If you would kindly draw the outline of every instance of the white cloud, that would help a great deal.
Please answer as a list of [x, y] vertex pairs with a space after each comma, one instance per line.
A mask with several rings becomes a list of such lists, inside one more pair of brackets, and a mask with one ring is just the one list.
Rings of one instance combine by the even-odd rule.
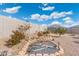
[[32, 14], [31, 17], [31, 19], [36, 20], [40, 19], [40, 14]]
[[56, 7], [48, 5], [48, 3], [42, 3], [43, 6], [41, 8], [39, 5], [39, 8], [43, 10], [44, 11], [50, 10], [49, 11], [56, 9], [54, 8]]
[[71, 27], [78, 24], [79, 23], [75, 23], [72, 19], [71, 17], [67, 17], [63, 19], [64, 23], [64, 26], [67, 27]]
[[78, 23], [76, 24], [77, 23], [70, 24], [71, 21], [68, 21], [67, 24], [59, 22], [60, 21], [54, 21], [50, 24], [49, 25], [49, 26], [54, 25], [57, 27], [58, 26], [68, 27], [72, 27], [73, 26], [78, 25]]
[[51, 25], [58, 25], [56, 26], [60, 25], [59, 26], [67, 27], [71, 27], [77, 25], [79, 25], [79, 22], [74, 22], [71, 17], [67, 17], [63, 19], [64, 21], [64, 23], [62, 23], [58, 21], [53, 21], [50, 25], [49, 23], [49, 27]]
[[64, 12], [66, 11], [62, 12], [55, 12], [51, 13], [50, 18], [58, 19], [59, 18], [65, 17], [65, 16], [73, 14], [73, 12], [72, 11]]
[[44, 15], [36, 14], [32, 14], [31, 17], [32, 20], [36, 20], [41, 21], [50, 19], [49, 18], [49, 16], [48, 15]]
[[74, 13], [72, 11], [68, 11], [66, 14], [70, 15]]
[[67, 17], [62, 20], [66, 21], [71, 20], [73, 19], [71, 17]]
[[13, 13], [11, 14], [16, 13], [17, 13], [21, 7], [22, 6], [15, 6], [17, 7], [7, 8], [2, 11], [4, 12], [9, 13]]
[[51, 25], [56, 24], [62, 25], [61, 24], [59, 21], [53, 21], [51, 24]]
[[47, 15], [42, 15], [41, 14], [40, 19], [47, 20], [49, 19], [49, 16]]
[[42, 24], [42, 26], [49, 26], [46, 24]]
[[71, 20], [67, 20], [69, 21], [65, 21], [65, 24], [70, 25], [72, 25], [74, 22]]
[[[70, 11], [66, 12], [54, 12], [49, 15], [45, 15], [44, 13], [44, 15], [36, 14], [32, 14], [31, 17], [32, 20], [38, 20], [39, 21], [52, 19], [57, 19], [71, 15], [74, 13]], [[67, 17], [67, 18], [68, 18], [69, 17]]]
[[63, 19], [65, 24], [67, 25], [71, 25], [75, 23], [74, 22], [72, 19], [73, 18], [67, 17]]
[[43, 6], [47, 6], [49, 4], [47, 3], [43, 3], [42, 2]]
[[50, 6], [46, 7], [42, 7], [42, 10], [50, 10], [50, 11], [55, 9], [55, 7], [53, 6]]

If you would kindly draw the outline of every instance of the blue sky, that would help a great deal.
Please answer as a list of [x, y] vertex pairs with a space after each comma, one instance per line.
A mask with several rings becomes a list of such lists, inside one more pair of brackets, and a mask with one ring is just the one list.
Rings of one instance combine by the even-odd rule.
[[53, 24], [61, 24], [68, 27], [68, 26], [72, 26], [78, 24], [79, 22], [79, 4], [77, 3], [8, 3], [4, 4], [0, 4], [0, 15], [2, 15], [6, 16], [20, 19], [26, 21], [26, 20], [32, 22], [30, 23], [38, 24], [42, 24], [46, 25]]

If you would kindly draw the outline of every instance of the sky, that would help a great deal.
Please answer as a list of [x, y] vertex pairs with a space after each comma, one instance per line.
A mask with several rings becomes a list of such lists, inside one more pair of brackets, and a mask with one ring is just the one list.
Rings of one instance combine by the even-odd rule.
[[34, 24], [49, 25], [56, 24], [60, 24], [66, 27], [70, 27], [76, 25], [78, 25], [79, 23], [79, 3], [0, 3], [0, 16], [3, 16], [1, 15], [6, 16], [12, 18], [14, 18], [19, 19], [24, 21], [28, 21]]

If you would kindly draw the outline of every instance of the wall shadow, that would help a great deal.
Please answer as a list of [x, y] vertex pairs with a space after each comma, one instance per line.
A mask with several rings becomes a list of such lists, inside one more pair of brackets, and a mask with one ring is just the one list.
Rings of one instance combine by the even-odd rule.
[[79, 44], [79, 41], [73, 41], [74, 43]]
[[78, 37], [73, 37], [71, 38], [78, 39], [79, 39], [79, 35]]

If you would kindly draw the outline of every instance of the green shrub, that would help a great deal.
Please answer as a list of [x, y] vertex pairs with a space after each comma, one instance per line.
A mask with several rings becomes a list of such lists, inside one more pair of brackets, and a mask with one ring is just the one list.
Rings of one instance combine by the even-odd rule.
[[67, 30], [64, 28], [58, 28], [57, 30], [56, 28], [56, 33], [58, 33], [61, 37], [61, 35], [66, 33]]

